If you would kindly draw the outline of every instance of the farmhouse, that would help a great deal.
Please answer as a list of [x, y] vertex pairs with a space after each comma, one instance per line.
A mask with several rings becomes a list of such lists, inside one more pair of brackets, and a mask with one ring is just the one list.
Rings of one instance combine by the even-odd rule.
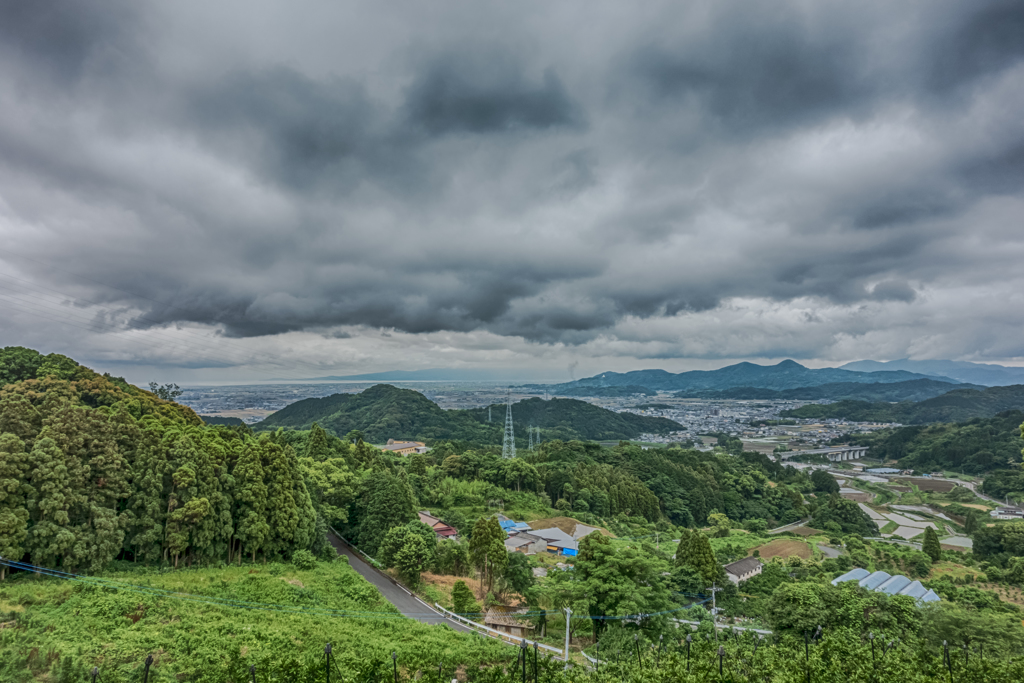
[[544, 552], [547, 548], [547, 541], [531, 533], [524, 532], [520, 532], [505, 539], [504, 544], [506, 548], [509, 552], [519, 552], [528, 555], [532, 555], [540, 552]]
[[534, 530], [529, 533], [542, 539], [546, 542], [546, 551], [551, 554], [570, 556], [576, 556], [578, 553], [578, 543], [568, 534], [556, 527], [548, 529]]
[[728, 579], [736, 585], [753, 577], [760, 574], [762, 571], [763, 565], [759, 559], [754, 557], [748, 557], [724, 566]]
[[1004, 507], [1006, 506], [997, 508], [989, 513], [992, 518], [1002, 520], [1017, 520], [1024, 519], [1024, 509], [1013, 507]]
[[419, 521], [431, 527], [435, 532], [439, 540], [446, 538], [457, 540], [457, 530], [453, 527], [449, 526], [439, 519], [432, 516], [425, 511], [418, 512]]

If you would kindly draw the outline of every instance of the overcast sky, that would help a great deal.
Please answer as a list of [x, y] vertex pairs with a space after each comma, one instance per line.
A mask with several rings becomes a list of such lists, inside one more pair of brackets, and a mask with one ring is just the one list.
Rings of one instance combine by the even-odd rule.
[[1024, 365], [1024, 3], [971, 0], [709, 2], [350, 2], [0, 0], [0, 342], [59, 352], [133, 380], [236, 381], [441, 367], [509, 368], [519, 374], [562, 380], [607, 370], [711, 368], [737, 360], [794, 359], [816, 367], [860, 359], [945, 358]]

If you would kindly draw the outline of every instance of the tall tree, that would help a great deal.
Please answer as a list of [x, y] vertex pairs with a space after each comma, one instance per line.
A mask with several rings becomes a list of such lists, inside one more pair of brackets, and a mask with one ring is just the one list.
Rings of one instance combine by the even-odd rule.
[[941, 546], [936, 531], [930, 526], [925, 528], [922, 546], [923, 552], [931, 558], [932, 562], [938, 562], [941, 558]]
[[552, 582], [560, 594], [562, 604], [584, 605], [590, 617], [595, 637], [608, 625], [604, 617], [629, 617], [643, 629], [660, 629], [665, 626], [665, 612], [673, 607], [664, 575], [668, 568], [667, 563], [657, 558], [651, 547], [641, 548], [634, 544], [623, 548], [614, 548], [607, 537], [594, 533], [583, 538], [580, 543], [580, 550], [573, 572], [557, 572], [552, 577]]
[[327, 433], [321, 428], [319, 424], [314, 422], [311, 427], [307, 438], [305, 451], [304, 455], [311, 458], [317, 462], [326, 460], [334, 455], [329, 443]]
[[675, 561], [677, 566], [688, 566], [697, 571], [706, 582], [714, 581], [719, 577], [720, 569], [707, 536], [698, 531], [689, 531], [681, 539], [677, 551]]
[[474, 526], [470, 543], [470, 556], [481, 575], [481, 598], [483, 598], [493, 585], [496, 575], [502, 571], [508, 562], [508, 552], [504, 545], [505, 533], [501, 528], [497, 518], [492, 516], [478, 520]]
[[44, 428], [40, 438], [35, 441], [30, 457], [33, 467], [30, 482], [35, 496], [29, 503], [32, 524], [29, 537], [29, 549], [35, 562], [45, 566], [54, 566], [75, 541], [74, 533], [69, 529], [70, 519], [69, 513], [75, 494], [71, 487], [64, 455], [54, 440], [48, 434], [48, 428]]
[[374, 555], [386, 533], [394, 526], [399, 526], [416, 519], [412, 502], [409, 498], [406, 487], [399, 478], [388, 472], [369, 474], [367, 502], [360, 526], [359, 541], [365, 553]]
[[257, 551], [262, 549], [270, 532], [270, 528], [266, 520], [266, 510], [268, 502], [267, 486], [264, 482], [261, 447], [257, 444], [249, 442], [244, 448], [234, 471], [236, 498], [238, 505], [235, 534], [239, 544], [237, 555], [240, 565], [242, 552], [248, 552], [255, 563]]
[[[13, 434], [0, 434], [0, 556], [9, 559], [20, 560], [25, 553], [25, 541], [27, 536], [29, 515], [26, 505], [26, 494], [31, 495], [31, 490], [28, 484], [28, 476], [30, 469], [30, 463], [22, 441]], [[0, 564], [0, 580], [4, 579], [7, 567]]]

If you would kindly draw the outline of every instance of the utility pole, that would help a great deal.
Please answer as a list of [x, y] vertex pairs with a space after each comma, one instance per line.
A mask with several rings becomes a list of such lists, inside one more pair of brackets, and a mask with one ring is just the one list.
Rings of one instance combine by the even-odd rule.
[[564, 608], [566, 614], [564, 650], [564, 660], [567, 668], [568, 664], [570, 635], [570, 620], [572, 611], [569, 607]]
[[715, 635], [716, 643], [718, 640], [717, 615], [716, 598], [716, 593], [722, 589], [717, 587], [714, 581], [711, 588], [713, 605], [712, 612], [712, 616], [713, 624], [715, 628]]
[[516, 458], [516, 451], [513, 422], [512, 419], [512, 405], [510, 388], [507, 391], [507, 410], [502, 455], [503, 459]]

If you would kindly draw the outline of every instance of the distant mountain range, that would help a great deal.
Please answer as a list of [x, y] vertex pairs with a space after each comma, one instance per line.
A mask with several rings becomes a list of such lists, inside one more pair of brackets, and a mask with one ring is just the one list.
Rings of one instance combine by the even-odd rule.
[[[360, 430], [370, 443], [384, 443], [387, 439], [460, 440], [483, 444], [502, 443], [505, 405], [501, 405], [492, 414], [493, 421], [489, 422], [487, 408], [468, 410], [445, 410], [418, 392], [386, 385], [377, 385], [359, 393], [305, 399], [289, 405], [252, 427], [257, 430], [284, 428], [307, 429], [315, 422], [340, 437], [352, 430]], [[513, 420], [521, 440], [526, 437], [525, 428], [530, 425], [540, 427], [545, 440], [556, 439], [613, 440], [634, 439], [645, 433], [663, 434], [684, 429], [682, 425], [666, 418], [642, 416], [630, 413], [616, 413], [580, 400], [531, 398], [512, 405]]]
[[746, 387], [736, 387], [719, 391], [703, 390], [677, 392], [675, 396], [679, 398], [804, 400], [831, 400], [835, 401], [850, 400], [885, 402], [920, 401], [943, 395], [955, 389], [983, 389], [982, 385], [958, 384], [926, 378], [899, 382], [866, 384], [853, 382], [835, 383], [781, 390]]
[[992, 364], [982, 364], [962, 361], [934, 360], [916, 361], [904, 359], [885, 362], [869, 360], [857, 361], [843, 365], [840, 369], [863, 372], [892, 371], [906, 371], [927, 375], [948, 377], [962, 382], [988, 386], [1004, 386], [1016, 384], [1024, 384], [1024, 368], [1003, 366]]
[[813, 404], [781, 412], [779, 416], [809, 419], [843, 419], [854, 421], [896, 422], [908, 425], [915, 425], [942, 422], [962, 422], [975, 418], [988, 418], [1009, 410], [1024, 410], [1024, 384], [983, 388], [958, 388], [936, 397], [917, 402], [903, 402], [899, 403], [844, 400], [825, 405]]
[[541, 387], [554, 393], [570, 393], [580, 395], [584, 389], [600, 389], [629, 386], [659, 391], [689, 392], [708, 391], [720, 391], [740, 387], [778, 391], [840, 383], [885, 384], [924, 379], [936, 380], [954, 385], [961, 383], [957, 380], [943, 376], [934, 376], [901, 370], [864, 372], [833, 368], [811, 369], [791, 360], [785, 360], [775, 365], [763, 366], [745, 362], [710, 371], [692, 371], [675, 374], [662, 370], [642, 370], [623, 373], [608, 372], [572, 382]]

